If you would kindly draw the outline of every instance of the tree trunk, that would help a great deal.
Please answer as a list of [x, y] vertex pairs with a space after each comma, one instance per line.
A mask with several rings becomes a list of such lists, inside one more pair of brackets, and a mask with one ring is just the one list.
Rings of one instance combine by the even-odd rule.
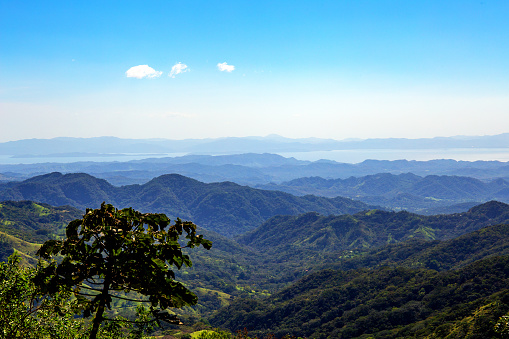
[[90, 335], [89, 339], [96, 339], [97, 335], [100, 325], [104, 319], [103, 316], [105, 309], [106, 303], [108, 299], [110, 283], [111, 283], [111, 264], [109, 264], [109, 270], [108, 268], [109, 274], [105, 278], [102, 292], [101, 293], [101, 299], [97, 311], [93, 320], [93, 326]]
[[96, 339], [97, 335], [100, 325], [103, 320], [103, 316], [105, 308], [105, 299], [101, 300], [101, 301], [95, 316], [93, 320], [93, 325], [92, 329], [90, 333], [90, 339]]

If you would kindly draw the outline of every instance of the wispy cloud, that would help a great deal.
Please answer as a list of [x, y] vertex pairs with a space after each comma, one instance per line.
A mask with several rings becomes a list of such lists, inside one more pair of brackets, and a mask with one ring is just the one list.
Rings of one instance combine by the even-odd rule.
[[183, 73], [190, 71], [189, 70], [187, 65], [180, 62], [179, 62], [173, 66], [169, 75], [171, 78], [175, 78], [176, 75]]
[[223, 63], [218, 63], [217, 66], [218, 69], [223, 72], [225, 71], [227, 72], [231, 72], [235, 70], [235, 66], [233, 65], [229, 65], [225, 62]]
[[162, 72], [161, 71], [157, 71], [147, 65], [140, 65], [132, 67], [124, 73], [127, 75], [125, 76], [139, 79], [146, 78], [156, 78], [160, 76], [161, 76]]
[[197, 115], [195, 114], [186, 113], [176, 112], [167, 112], [163, 113], [153, 113], [149, 114], [149, 117], [154, 118], [193, 118]]

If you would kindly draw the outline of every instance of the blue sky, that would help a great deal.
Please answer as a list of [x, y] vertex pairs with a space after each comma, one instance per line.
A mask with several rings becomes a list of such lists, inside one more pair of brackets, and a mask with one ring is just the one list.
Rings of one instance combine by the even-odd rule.
[[[354, 138], [399, 137], [411, 138], [462, 135], [489, 135], [509, 132], [509, 1], [172, 1], [26, 1], [0, 0], [0, 141], [64, 136], [87, 137], [109, 135], [126, 138], [168, 138], [175, 139], [278, 134], [288, 137]], [[180, 63], [181, 72], [169, 73]]]

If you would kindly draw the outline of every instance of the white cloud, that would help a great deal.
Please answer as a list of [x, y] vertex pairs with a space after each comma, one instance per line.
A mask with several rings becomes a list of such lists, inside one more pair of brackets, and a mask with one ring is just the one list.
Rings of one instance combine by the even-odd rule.
[[175, 75], [182, 74], [180, 73], [188, 72], [189, 70], [187, 65], [180, 62], [173, 66], [169, 75], [171, 78], [175, 78]]
[[161, 71], [157, 71], [147, 65], [140, 65], [132, 67], [124, 73], [127, 75], [125, 76], [139, 79], [146, 78], [155, 78], [161, 76], [162, 72]]
[[235, 70], [235, 66], [231, 65], [229, 65], [225, 62], [223, 63], [219, 63], [218, 62], [217, 67], [220, 71], [233, 72], [231, 71]]

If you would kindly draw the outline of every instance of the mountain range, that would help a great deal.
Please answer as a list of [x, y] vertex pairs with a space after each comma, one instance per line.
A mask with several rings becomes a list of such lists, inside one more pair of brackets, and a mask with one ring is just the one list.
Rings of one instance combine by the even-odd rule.
[[[287, 334], [312, 338], [371, 338], [417, 337], [424, 338], [497, 338], [496, 325], [509, 310], [509, 205], [499, 201], [490, 201], [453, 214], [424, 215], [402, 211], [389, 211], [372, 204], [341, 197], [298, 196], [275, 190], [279, 188], [299, 195], [307, 192], [331, 196], [337, 193], [370, 201], [390, 202], [435, 201], [468, 205], [493, 196], [503, 200], [508, 184], [505, 179], [485, 180], [448, 175], [380, 174], [340, 179], [311, 177], [260, 186], [271, 190], [242, 186], [232, 182], [205, 183], [177, 174], [161, 175], [142, 184], [118, 186], [85, 173], [49, 173], [24, 180], [0, 184], [0, 201], [9, 200], [0, 203], [0, 255], [4, 259], [14, 251], [22, 255], [24, 263], [35, 264], [34, 253], [42, 241], [61, 236], [68, 221], [80, 217], [85, 208], [97, 208], [103, 200], [119, 207], [133, 207], [144, 212], [161, 212], [195, 222], [204, 236], [213, 241], [212, 250], [187, 250], [195, 265], [176, 272], [177, 278], [198, 294], [200, 302], [195, 308], [176, 311], [184, 321], [192, 324], [203, 318], [214, 326], [234, 331], [247, 328], [252, 336], [272, 333], [280, 337]], [[195, 157], [196, 161], [215, 161], [214, 166], [241, 166], [248, 164], [252, 170], [263, 168], [263, 159], [271, 159], [273, 168], [331, 165], [327, 162], [285, 165], [287, 159], [271, 155], [245, 155], [237, 157], [238, 165], [226, 164], [228, 157]], [[391, 167], [417, 165], [410, 162], [388, 162]], [[497, 163], [483, 163], [479, 166], [499, 168]], [[153, 160], [154, 165], [165, 160]]]
[[182, 140], [160, 139], [122, 139], [113, 137], [79, 138], [64, 137], [51, 139], [29, 139], [0, 143], [0, 154], [19, 156], [48, 155], [55, 156], [59, 154], [67, 155], [71, 153], [95, 154], [122, 153], [189, 153], [214, 154], [237, 153], [292, 152], [365, 149], [408, 149], [461, 148], [506, 148], [509, 143], [509, 133], [490, 136], [466, 136], [444, 137], [413, 139], [397, 138], [356, 140], [358, 139], [342, 140], [311, 138], [292, 139], [274, 135], [263, 137], [234, 137], [211, 139], [188, 139]]
[[340, 197], [332, 198], [319, 197], [310, 195], [299, 197], [283, 192], [262, 190], [227, 182], [209, 184], [175, 174], [164, 175], [156, 178], [142, 185], [132, 185], [117, 187], [110, 184], [105, 180], [96, 178], [87, 174], [70, 174], [53, 173], [31, 178], [21, 182], [0, 185], [0, 200], [31, 200], [57, 206], [68, 205], [84, 210], [86, 208], [98, 208], [103, 200], [120, 208], [131, 207], [141, 211], [165, 213], [172, 218], [191, 220], [200, 226], [227, 236], [233, 236], [255, 228], [269, 218], [280, 214], [293, 215], [309, 211], [315, 211], [326, 215], [350, 213], [376, 208], [358, 201]]
[[447, 240], [479, 229], [486, 226], [502, 223], [509, 223], [509, 205], [493, 201], [472, 208], [468, 212], [445, 215], [424, 216], [407, 212], [390, 212], [378, 210], [365, 211], [354, 214], [324, 216], [314, 212], [293, 216], [277, 216], [270, 219], [258, 228], [239, 237], [236, 241], [255, 249], [276, 255], [292, 249], [296, 251], [310, 251], [335, 252], [344, 250], [365, 249], [393, 243], [397, 243], [412, 239], [437, 240]]
[[494, 161], [477, 161], [473, 162], [449, 160], [415, 161], [399, 160], [394, 161], [378, 160], [367, 160], [357, 164], [343, 163], [329, 160], [309, 161], [298, 160], [268, 153], [260, 154], [250, 153], [248, 154], [222, 155], [191, 155], [171, 157], [149, 158], [141, 160], [106, 162], [97, 162], [87, 161], [64, 163], [55, 163], [47, 162], [35, 164], [0, 164], [0, 182], [24, 180], [33, 176], [55, 172], [68, 173], [86, 173], [107, 180], [114, 185], [142, 184], [158, 176], [170, 173], [176, 173], [205, 182], [214, 182], [229, 181], [252, 186], [283, 182], [305, 177], [321, 177], [325, 179], [344, 179], [384, 173], [399, 174], [412, 173], [419, 176], [435, 175], [464, 176], [485, 180], [493, 180], [499, 178], [509, 179], [509, 166], [506, 162]]
[[[367, 251], [328, 251], [339, 248], [349, 236], [348, 232], [329, 233], [323, 238], [330, 241], [314, 243], [310, 240], [319, 238], [316, 234], [323, 234], [338, 224], [327, 220], [318, 221], [319, 216], [308, 214], [296, 217], [296, 222], [290, 225], [270, 220], [253, 233], [260, 232], [259, 243], [248, 234], [246, 239], [239, 239], [241, 243], [248, 243], [271, 257], [277, 256], [277, 262], [284, 267], [285, 262], [299, 257], [297, 253], [306, 253], [309, 259], [299, 267], [306, 272], [303, 277], [266, 298], [236, 299], [228, 306], [221, 308], [209, 318], [212, 325], [227, 328], [233, 331], [246, 329], [254, 335], [262, 336], [273, 332], [278, 338], [286, 334], [314, 338], [393, 338], [408, 337], [431, 338], [498, 338], [494, 325], [509, 311], [509, 241], [508, 206], [494, 201], [472, 208], [469, 212], [455, 215], [424, 217], [428, 220], [411, 220], [399, 213], [378, 215], [377, 222], [355, 227], [361, 232], [376, 234], [377, 225], [398, 225], [405, 229], [406, 240], [393, 244], [376, 246], [377, 239], [376, 235], [362, 245], [375, 245]], [[415, 231], [426, 227], [430, 222], [436, 225], [441, 232], [455, 231], [460, 234], [475, 223], [477, 230], [443, 241], [427, 241], [428, 235]], [[278, 238], [276, 234], [293, 226], [301, 226], [285, 233], [289, 238]], [[315, 254], [322, 250], [331, 255], [325, 260]], [[399, 217], [403, 222], [390, 223], [393, 217]], [[345, 217], [350, 219], [359, 218], [359, 214]], [[415, 239], [416, 233], [421, 239]]]
[[258, 188], [278, 190], [297, 195], [310, 194], [329, 197], [343, 196], [362, 201], [369, 204], [375, 204], [391, 209], [398, 210], [402, 209], [427, 214], [432, 214], [440, 208], [450, 207], [449, 212], [460, 203], [462, 208], [471, 207], [477, 204], [491, 200], [496, 200], [509, 203], [509, 182], [501, 178], [486, 182], [474, 178], [457, 176], [444, 176], [430, 175], [422, 177], [409, 173], [396, 175], [388, 173], [380, 173], [361, 177], [352, 177], [345, 179], [326, 179], [319, 177], [311, 177], [295, 179], [291, 181], [278, 184], [257, 185]]
[[[254, 335], [273, 333], [278, 337], [287, 334], [317, 338], [325, 338], [331, 335], [344, 338], [361, 337], [385, 338], [410, 336], [466, 338], [495, 337], [495, 324], [509, 309], [509, 205], [493, 201], [474, 207], [467, 212], [448, 215], [423, 216], [406, 212], [392, 212], [373, 210], [338, 216], [325, 216], [312, 212], [294, 216], [274, 216], [259, 227], [234, 239], [229, 239], [200, 227], [200, 232], [213, 241], [213, 250], [190, 250], [194, 265], [177, 273], [177, 277], [198, 294], [201, 303], [193, 310], [179, 311], [184, 320], [192, 322], [199, 313], [215, 326], [234, 330], [246, 328]], [[56, 208], [49, 205], [25, 201], [19, 202], [5, 201], [0, 204], [0, 252], [4, 257], [15, 251], [23, 255], [28, 263], [34, 263], [33, 254], [41, 241], [61, 234], [67, 222], [83, 212], [68, 206]], [[44, 186], [41, 182], [60, 184], [51, 186], [56, 191], [74, 180], [83, 183], [83, 176], [92, 182], [98, 180], [86, 175], [66, 176], [56, 173], [24, 183], [39, 189]], [[208, 184], [191, 181], [195, 185], [183, 185], [176, 175], [161, 178], [187, 188], [183, 194]], [[76, 192], [80, 186], [68, 185], [69, 192]], [[217, 190], [229, 189], [225, 186], [212, 186]], [[231, 213], [242, 215], [242, 207]], [[246, 202], [241, 199], [237, 207]]]
[[212, 325], [224, 327], [234, 331], [246, 329], [253, 335], [262, 336], [272, 332], [277, 338], [285, 335], [315, 338], [500, 338], [495, 329], [497, 322], [509, 311], [509, 292], [507, 288], [509, 281], [509, 255], [482, 259], [457, 270], [439, 272], [428, 269], [413, 269], [402, 267], [387, 267], [346, 271], [336, 270], [324, 270], [310, 274], [283, 290], [265, 299], [241, 299], [221, 309], [209, 319]]

